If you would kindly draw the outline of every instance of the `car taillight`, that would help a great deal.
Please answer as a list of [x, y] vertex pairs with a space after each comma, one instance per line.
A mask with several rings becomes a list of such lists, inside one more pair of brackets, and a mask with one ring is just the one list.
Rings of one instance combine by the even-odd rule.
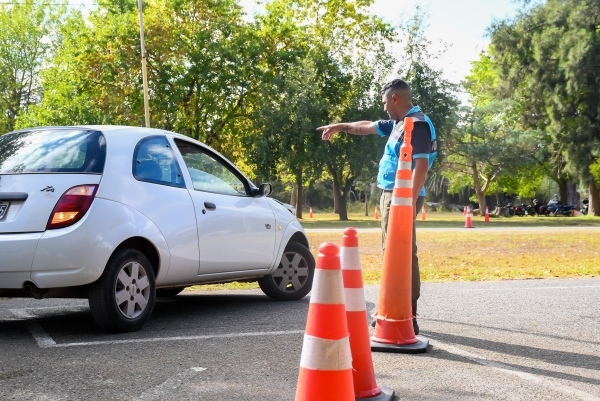
[[55, 229], [67, 227], [79, 221], [86, 213], [91, 205], [95, 195], [98, 185], [81, 185], [69, 189], [62, 195], [51, 213], [50, 218], [45, 229]]

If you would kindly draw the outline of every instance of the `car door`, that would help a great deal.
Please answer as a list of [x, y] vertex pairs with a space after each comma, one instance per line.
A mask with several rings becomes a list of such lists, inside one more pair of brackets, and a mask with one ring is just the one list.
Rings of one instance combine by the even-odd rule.
[[175, 139], [174, 141], [182, 157], [190, 176], [193, 188], [188, 188], [195, 207], [200, 251], [199, 275], [266, 269], [270, 267], [273, 259], [276, 234], [274, 214], [266, 198], [251, 196], [251, 190], [247, 181], [229, 162], [208, 149], [181, 139]]

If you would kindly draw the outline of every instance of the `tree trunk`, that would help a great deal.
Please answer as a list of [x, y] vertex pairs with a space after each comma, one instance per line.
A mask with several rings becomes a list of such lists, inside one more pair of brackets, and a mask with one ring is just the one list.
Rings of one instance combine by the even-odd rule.
[[589, 215], [594, 216], [600, 216], [600, 191], [593, 178], [592, 179], [589, 188]]
[[291, 195], [290, 204], [291, 206], [296, 207], [297, 193], [297, 188], [295, 183], [293, 184], [292, 185]]
[[[342, 195], [341, 191], [340, 184], [337, 179], [337, 178], [334, 177], [333, 183], [334, 199], [334, 213], [339, 214], [340, 214], [340, 210], [344, 209], [341, 207], [342, 201]], [[341, 216], [340, 215], [340, 220], [342, 220]]]
[[475, 191], [477, 195], [479, 206], [479, 210], [482, 211], [482, 214], [485, 215], [484, 210], [485, 212], [486, 203], [485, 196], [481, 188], [481, 186], [479, 178], [478, 171], [476, 163], [472, 163], [472, 166]]
[[302, 175], [302, 169], [300, 168], [299, 167], [296, 173], [296, 187], [297, 191], [296, 198], [296, 218], [301, 219], [302, 219], [303, 194]]
[[568, 193], [567, 182], [565, 179], [560, 179], [557, 181], [559, 188], [559, 200], [565, 204], [568, 204], [568, 200], [567, 197]]
[[368, 195], [369, 195], [367, 190], [365, 188], [365, 216], [368, 217], [369, 215], [369, 210]]

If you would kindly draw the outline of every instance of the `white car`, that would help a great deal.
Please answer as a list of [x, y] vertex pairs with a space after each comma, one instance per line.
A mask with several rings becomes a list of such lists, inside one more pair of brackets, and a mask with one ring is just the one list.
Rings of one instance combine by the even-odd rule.
[[258, 188], [224, 157], [209, 147], [188, 137], [163, 130], [114, 126], [82, 126], [78, 127], [46, 127], [21, 130], [0, 136], [0, 296], [22, 296], [25, 292], [36, 298], [88, 297], [91, 312], [99, 326], [110, 331], [131, 331], [139, 329], [149, 318], [157, 296], [174, 296], [189, 285], [238, 281], [257, 281], [265, 294], [276, 300], [296, 300], [305, 296], [311, 289], [315, 263], [303, 228], [286, 205], [266, 197], [271, 191], [271, 184], [263, 184]]

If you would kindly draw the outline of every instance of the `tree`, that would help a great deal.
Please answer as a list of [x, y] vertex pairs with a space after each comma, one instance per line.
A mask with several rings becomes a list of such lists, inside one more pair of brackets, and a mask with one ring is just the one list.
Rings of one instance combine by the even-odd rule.
[[41, 95], [38, 75], [47, 58], [56, 47], [59, 40], [57, 29], [66, 10], [64, 5], [54, 4], [36, 0], [19, 3], [0, 3], [0, 10], [0, 66], [0, 133], [14, 130], [16, 118], [37, 101]]
[[[425, 20], [419, 7], [415, 14], [401, 30], [406, 41], [403, 50], [403, 54], [397, 74], [408, 83], [411, 88], [413, 97], [413, 103], [420, 106], [425, 113], [429, 116], [436, 130], [436, 134], [439, 139], [438, 142], [442, 142], [456, 124], [456, 118], [459, 102], [455, 94], [459, 90], [459, 86], [449, 81], [443, 77], [443, 71], [435, 69], [431, 66], [440, 55], [430, 51], [432, 43], [425, 37]], [[433, 168], [439, 168], [443, 154], [439, 156]]]
[[[260, 29], [256, 24], [244, 22], [241, 8], [235, 0], [184, 0], [175, 2], [168, 0], [157, 0], [146, 3], [144, 17], [148, 63], [151, 120], [153, 127], [176, 131], [202, 141], [234, 159], [244, 159], [241, 138], [249, 133], [251, 111], [263, 84], [279, 74], [288, 57], [288, 48], [278, 46], [285, 42]], [[98, 10], [90, 14], [88, 21], [72, 20], [67, 45], [58, 52], [50, 70], [45, 74], [44, 89], [49, 95], [28, 121], [39, 119], [41, 123], [75, 117], [85, 121], [98, 119], [103, 123], [133, 125], [142, 125], [144, 120], [140, 55], [138, 14], [134, 3], [108, 0], [101, 2]], [[83, 114], [77, 111], [78, 104], [70, 101], [61, 104], [59, 98], [74, 96], [82, 99], [91, 113]], [[68, 61], [68, 66], [61, 65], [61, 61]]]
[[462, 111], [460, 120], [457, 126], [443, 143], [446, 156], [444, 166], [449, 170], [450, 186], [450, 192], [457, 192], [465, 186], [472, 186], [475, 190], [480, 210], [484, 210], [486, 206], [485, 196], [498, 190], [494, 187], [504, 174], [509, 174], [525, 169], [528, 164], [533, 164], [534, 160], [527, 156], [534, 153], [537, 142], [531, 133], [513, 129], [514, 123], [511, 119], [512, 113], [510, 102], [491, 102], [485, 106], [474, 109], [466, 108]]
[[568, 171], [590, 187], [590, 198], [597, 202], [595, 215], [600, 215], [600, 196], [592, 178], [590, 167], [598, 157], [600, 152], [600, 57], [600, 8], [596, 0], [549, 0], [521, 13], [513, 20], [503, 20], [492, 25], [490, 32], [494, 53], [495, 66], [500, 76], [500, 93], [507, 96], [522, 98], [526, 106], [522, 118], [524, 122], [534, 126], [542, 118], [547, 118], [549, 132], [564, 158]]
[[[390, 67], [389, 59], [384, 56], [385, 44], [392, 38], [392, 29], [378, 19], [368, 14], [367, 7], [371, 4], [370, 0], [355, 2], [346, 0], [337, 2], [321, 0], [277, 0], [267, 5], [267, 15], [260, 20], [268, 26], [288, 26], [288, 32], [298, 32], [294, 37], [305, 45], [306, 55], [297, 61], [301, 67], [288, 71], [303, 74], [295, 78], [286, 76], [287, 82], [279, 93], [283, 96], [265, 107], [271, 117], [282, 122], [267, 129], [267, 139], [261, 139], [255, 151], [266, 156], [263, 160], [267, 165], [285, 167], [285, 172], [294, 178], [295, 186], [298, 190], [297, 205], [301, 205], [303, 183], [315, 179], [323, 166], [326, 172], [325, 176], [333, 181], [335, 211], [340, 214], [340, 220], [347, 220], [346, 200], [352, 184], [377, 155], [375, 139], [339, 137], [329, 143], [322, 142], [315, 128], [333, 120], [364, 118], [379, 114], [373, 110], [376, 88]], [[301, 216], [301, 208], [297, 206], [297, 213]], [[310, 132], [303, 131], [311, 124]]]

